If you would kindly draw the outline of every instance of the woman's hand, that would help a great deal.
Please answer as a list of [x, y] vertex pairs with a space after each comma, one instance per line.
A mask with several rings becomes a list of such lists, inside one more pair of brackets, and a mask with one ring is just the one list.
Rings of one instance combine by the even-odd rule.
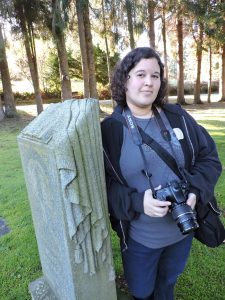
[[186, 202], [187, 205], [191, 206], [192, 210], [195, 208], [196, 202], [196, 195], [193, 193], [189, 193], [188, 196], [188, 198]]
[[153, 198], [152, 191], [153, 190], [149, 189], [145, 191], [143, 203], [144, 207], [144, 213], [149, 216], [154, 217], [164, 217], [167, 213], [171, 204], [171, 202], [167, 201], [162, 201]]

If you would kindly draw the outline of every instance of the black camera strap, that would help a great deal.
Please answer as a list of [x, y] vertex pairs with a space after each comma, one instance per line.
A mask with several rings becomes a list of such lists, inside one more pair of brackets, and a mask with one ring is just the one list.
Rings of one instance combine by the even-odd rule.
[[161, 131], [161, 135], [164, 139], [164, 140], [168, 142], [172, 153], [174, 158], [175, 158], [176, 164], [176, 166], [182, 176], [182, 178], [187, 182], [186, 177], [184, 173], [184, 167], [179, 164], [179, 160], [177, 159], [177, 155], [172, 145], [170, 132], [169, 131], [166, 127], [160, 115], [160, 114], [157, 109], [154, 105], [152, 105], [152, 109], [154, 114], [156, 118], [156, 120]]
[[[179, 178], [186, 181], [186, 179], [180, 167], [178, 166], [176, 161], [174, 157], [168, 152], [158, 143], [151, 137], [147, 134], [145, 133], [143, 129], [138, 126], [135, 121], [133, 116], [128, 107], [124, 108], [124, 113], [125, 117], [118, 113], [117, 112], [113, 112], [112, 117], [120, 122], [126, 127], [128, 128], [130, 132], [134, 142], [139, 147], [143, 160], [145, 167], [145, 168], [144, 172], [149, 181], [150, 186], [153, 192], [154, 190], [150, 178], [153, 175], [149, 173], [147, 163], [143, 149], [140, 145], [145, 144], [151, 147], [151, 149], [155, 151], [159, 156], [170, 168]], [[168, 132], [166, 132], [167, 130], [163, 134], [167, 137], [165, 138], [169, 138]], [[166, 129], [162, 128], [161, 127], [161, 132]], [[170, 140], [167, 141], [170, 143]]]

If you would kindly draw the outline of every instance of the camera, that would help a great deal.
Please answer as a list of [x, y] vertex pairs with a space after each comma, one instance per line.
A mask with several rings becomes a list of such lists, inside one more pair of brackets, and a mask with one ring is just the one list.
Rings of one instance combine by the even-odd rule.
[[165, 201], [169, 201], [171, 202], [171, 206], [170, 206], [173, 219], [177, 224], [180, 230], [183, 235], [187, 234], [196, 229], [199, 227], [196, 217], [196, 214], [195, 214], [190, 206], [186, 204], [186, 201], [188, 193], [188, 185], [187, 183], [183, 181], [179, 182], [175, 180], [170, 182], [169, 182], [166, 187], [156, 191], [156, 195], [155, 195], [158, 200]]

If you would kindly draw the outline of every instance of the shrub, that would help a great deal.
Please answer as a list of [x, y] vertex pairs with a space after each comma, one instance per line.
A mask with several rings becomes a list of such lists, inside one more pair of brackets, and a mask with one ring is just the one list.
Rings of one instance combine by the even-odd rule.
[[72, 92], [72, 98], [77, 99], [83, 99], [84, 97], [83, 93], [78, 91], [74, 91], [76, 92]]
[[[35, 97], [34, 93], [27, 93], [29, 92], [22, 93], [16, 92], [18, 93], [14, 93], [14, 96], [16, 105], [26, 105], [35, 104]], [[57, 93], [44, 92], [41, 94], [43, 102], [44, 103], [58, 102], [61, 101], [61, 95]]]
[[[194, 94], [194, 90], [195, 82], [191, 81], [185, 81], [184, 84], [184, 94], [187, 95], [192, 95]], [[168, 85], [169, 91], [169, 95], [174, 96], [178, 95], [177, 94], [177, 81], [173, 80], [174, 81], [169, 81]], [[217, 81], [212, 81], [211, 92], [212, 93], [217, 93], [219, 90], [219, 82]], [[202, 81], [201, 84], [201, 93], [206, 94], [208, 93], [208, 82], [204, 81]]]

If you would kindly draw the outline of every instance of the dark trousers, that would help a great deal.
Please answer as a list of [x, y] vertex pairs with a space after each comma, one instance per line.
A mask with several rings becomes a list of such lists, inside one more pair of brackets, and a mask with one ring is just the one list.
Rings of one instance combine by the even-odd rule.
[[131, 239], [128, 240], [128, 249], [122, 253], [122, 257], [125, 277], [127, 283], [130, 291], [136, 299], [172, 300], [174, 299], [174, 289], [178, 276], [183, 272], [189, 255], [193, 237], [191, 234], [181, 241], [171, 245], [158, 249], [151, 249], [142, 245]]

